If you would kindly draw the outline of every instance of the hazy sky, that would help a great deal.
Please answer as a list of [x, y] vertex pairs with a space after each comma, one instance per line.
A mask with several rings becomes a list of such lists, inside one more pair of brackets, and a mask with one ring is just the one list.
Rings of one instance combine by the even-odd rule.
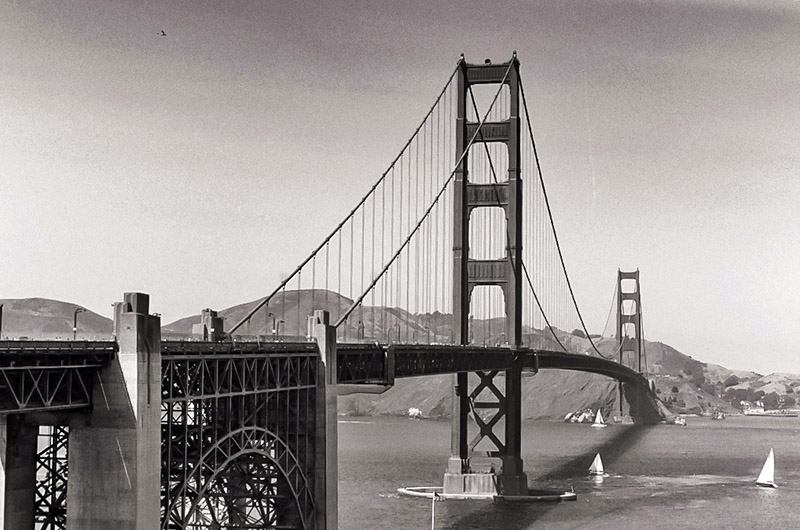
[[517, 49], [554, 214], [571, 277], [590, 330], [599, 332], [605, 322], [617, 268], [641, 270], [646, 338], [666, 342], [699, 359], [741, 369], [800, 372], [800, 2], [790, 0], [729, 0], [450, 2], [90, 2], [2, 2], [0, 12], [0, 297], [47, 297], [78, 303], [107, 316], [124, 290], [150, 292], [152, 308], [168, 322], [208, 307], [222, 308], [264, 295], [318, 243], [383, 171], [428, 108], [463, 51], [472, 62], [504, 61]]

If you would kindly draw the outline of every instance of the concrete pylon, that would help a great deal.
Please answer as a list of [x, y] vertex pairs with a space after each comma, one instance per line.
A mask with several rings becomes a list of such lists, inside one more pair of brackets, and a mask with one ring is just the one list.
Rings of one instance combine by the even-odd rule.
[[36, 463], [38, 426], [23, 423], [23, 416], [5, 416], [0, 416], [0, 530], [34, 530], [34, 510], [36, 486]]
[[311, 335], [317, 342], [320, 352], [317, 374], [316, 394], [315, 429], [315, 488], [314, 495], [316, 514], [316, 528], [320, 530], [338, 530], [338, 449], [337, 398], [336, 339], [336, 327], [330, 324], [328, 311], [317, 310], [309, 318], [309, 330]]
[[142, 293], [125, 293], [124, 302], [115, 304], [114, 331], [120, 350], [113, 362], [99, 373], [94, 383], [94, 409], [89, 415], [71, 421], [69, 437], [69, 484], [67, 498], [67, 530], [151, 530], [160, 526], [160, 476], [161, 454], [160, 431], [161, 382], [160, 317], [149, 315], [149, 296]]
[[210, 341], [217, 342], [223, 340], [225, 336], [224, 329], [224, 322], [222, 317], [219, 317], [217, 311], [207, 308], [202, 310], [200, 323], [192, 325], [192, 335], [195, 340]]

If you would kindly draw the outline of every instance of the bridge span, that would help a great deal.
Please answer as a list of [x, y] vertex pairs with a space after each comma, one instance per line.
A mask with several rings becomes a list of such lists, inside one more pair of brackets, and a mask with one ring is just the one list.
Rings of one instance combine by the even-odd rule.
[[[134, 311], [147, 309], [146, 295], [130, 293], [117, 316], [115, 341], [0, 341], [0, 434], [5, 455], [2, 516], [8, 528], [101, 528], [113, 521], [127, 521], [130, 528], [145, 528], [140, 521], [149, 519], [163, 529], [244, 528], [247, 521], [257, 520], [279, 528], [332, 528], [336, 514], [336, 396], [339, 385], [393, 385], [397, 378], [508, 370], [520, 364], [524, 370], [565, 369], [597, 373], [623, 381], [631, 394], [646, 392], [649, 383], [642, 375], [615, 362], [586, 355], [523, 348], [396, 344], [336, 343], [334, 326], [324, 324], [327, 314], [315, 315], [315, 340], [307, 342], [160, 341], [156, 317]], [[37, 449], [37, 435], [42, 427], [49, 427], [50, 444]]]
[[[272, 292], [235, 316], [238, 322], [224, 332], [222, 316], [206, 309], [192, 329], [194, 341], [162, 341], [160, 316], [149, 313], [149, 295], [129, 292], [114, 307], [113, 342], [0, 342], [0, 528], [92, 530], [207, 530], [261, 528], [336, 530], [337, 526], [337, 395], [344, 391], [389, 388], [398, 378], [454, 374], [450, 456], [442, 479], [445, 493], [478, 493], [515, 496], [528, 495], [528, 481], [521, 456], [522, 373], [547, 369], [580, 370], [620, 380], [620, 411], [654, 422], [659, 407], [647, 381], [638, 272], [619, 272], [612, 309], [616, 306], [615, 352], [602, 352], [587, 329], [567, 272], [546, 191], [516, 53], [506, 63], [469, 64], [462, 56], [427, 114], [386, 170], [349, 213]], [[494, 475], [474, 474], [470, 459], [489, 456], [499, 464]], [[587, 341], [591, 355], [575, 354], [568, 343], [578, 335]], [[243, 335], [272, 337], [272, 341], [242, 341]], [[490, 88], [488, 102], [480, 99], [481, 88]], [[279, 341], [280, 336], [307, 340]]]
[[614, 361], [592, 356], [558, 351], [533, 349], [526, 347], [514, 349], [507, 347], [488, 347], [482, 346], [383, 344], [343, 343], [337, 345], [337, 384], [367, 384], [390, 385], [398, 378], [468, 372], [509, 370], [519, 363], [527, 371], [537, 371], [541, 369], [575, 370], [603, 375], [631, 385], [649, 386], [649, 381], [640, 373]]

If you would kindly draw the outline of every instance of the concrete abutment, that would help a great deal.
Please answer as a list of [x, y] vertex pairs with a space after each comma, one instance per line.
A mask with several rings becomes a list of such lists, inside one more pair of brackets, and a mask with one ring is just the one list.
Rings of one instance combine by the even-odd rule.
[[308, 330], [318, 345], [320, 353], [316, 378], [315, 433], [315, 451], [314, 455], [315, 469], [314, 495], [316, 516], [315, 525], [316, 530], [338, 530], [338, 446], [337, 401], [336, 327], [330, 324], [328, 311], [316, 310], [309, 318]]
[[12, 415], [8, 416], [0, 416], [0, 530], [33, 530], [34, 524], [36, 483], [36, 467], [38, 426], [26, 424], [22, 415]]
[[125, 293], [124, 302], [115, 304], [114, 332], [119, 346], [118, 355], [111, 364], [99, 372], [94, 384], [94, 408], [88, 415], [74, 418], [70, 423], [69, 456], [69, 485], [67, 495], [67, 529], [72, 530], [151, 530], [160, 526], [160, 479], [161, 447], [160, 432], [161, 384], [160, 317], [149, 315], [149, 296], [142, 293]]

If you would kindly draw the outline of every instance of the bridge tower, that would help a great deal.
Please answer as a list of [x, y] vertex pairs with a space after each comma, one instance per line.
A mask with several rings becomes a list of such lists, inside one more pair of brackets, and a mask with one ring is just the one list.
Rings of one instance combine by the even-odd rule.
[[[624, 364], [627, 359], [635, 360], [637, 372], [642, 373], [642, 323], [639, 270], [632, 272], [624, 272], [618, 269], [617, 290], [617, 318], [616, 335], [618, 339], [619, 359], [620, 364]], [[623, 291], [623, 280], [634, 280], [634, 287], [632, 291]], [[628, 308], [625, 307], [624, 301], [632, 301]]]
[[[639, 270], [631, 272], [624, 272], [618, 269], [617, 286], [617, 306], [616, 335], [618, 343], [619, 359], [620, 364], [635, 363], [635, 368], [640, 374], [643, 370], [642, 361], [643, 347], [641, 301], [639, 277]], [[620, 414], [624, 414], [623, 405], [623, 389], [621, 381], [619, 387], [619, 394]], [[624, 290], [624, 280], [633, 280], [633, 290]], [[630, 302], [626, 308], [625, 301]]]
[[[470, 339], [470, 301], [475, 286], [499, 286], [504, 294], [506, 318], [506, 337], [512, 350], [522, 346], [522, 197], [520, 135], [519, 64], [515, 54], [510, 63], [473, 65], [461, 60], [457, 76], [456, 159], [454, 202], [453, 297], [455, 343], [467, 346]], [[522, 360], [518, 359], [516, 365], [501, 375], [498, 371], [477, 373], [481, 382], [470, 391], [466, 372], [455, 375], [451, 453], [444, 479], [444, 493], [477, 493], [494, 490], [492, 482], [496, 477], [498, 492], [507, 495], [527, 495], [527, 482], [520, 453], [521, 437], [521, 382]], [[472, 210], [483, 207], [503, 208], [507, 222], [506, 257], [494, 260], [479, 260], [470, 258], [469, 228]], [[508, 180], [485, 184], [471, 183], [468, 172], [470, 152], [463, 152], [475, 136], [474, 147], [483, 149], [482, 143], [504, 143], [508, 150]], [[469, 122], [466, 116], [470, 85], [507, 84], [509, 91], [509, 116], [505, 120], [485, 123]], [[488, 455], [500, 459], [501, 467], [496, 476], [471, 473], [470, 460], [479, 442], [488, 438], [495, 447]], [[473, 409], [494, 411], [493, 417], [483, 420], [478, 413], [473, 415], [479, 429], [478, 435], [468, 440], [468, 415]], [[493, 402], [477, 401], [478, 395], [486, 389], [498, 399]], [[504, 432], [494, 433], [502, 428]]]

